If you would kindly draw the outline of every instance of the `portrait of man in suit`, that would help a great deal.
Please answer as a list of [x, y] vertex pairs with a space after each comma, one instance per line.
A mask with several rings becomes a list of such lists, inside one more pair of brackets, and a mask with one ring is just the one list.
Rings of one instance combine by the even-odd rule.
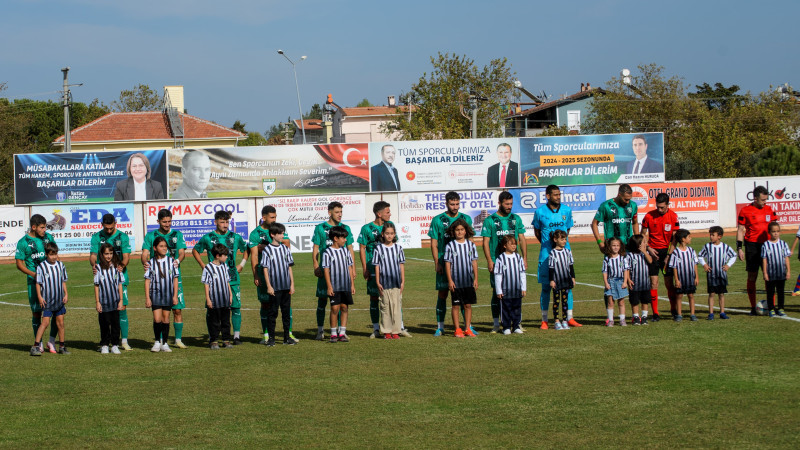
[[499, 162], [489, 167], [487, 175], [487, 187], [492, 188], [518, 187], [519, 183], [519, 176], [518, 163], [511, 161], [512, 151], [511, 146], [506, 143], [501, 143], [497, 148], [497, 157]]
[[656, 161], [649, 158], [647, 152], [648, 144], [645, 136], [641, 134], [636, 134], [632, 140], [632, 146], [634, 154], [636, 158], [635, 160], [627, 164], [626, 173], [635, 175], [639, 174], [658, 173], [663, 172], [663, 166]]
[[393, 145], [388, 144], [381, 147], [381, 155], [382, 161], [370, 168], [370, 178], [372, 191], [401, 191], [400, 179], [398, 171], [393, 165], [396, 155], [396, 150]]
[[211, 168], [210, 160], [207, 154], [197, 150], [187, 150], [183, 157], [181, 164], [182, 182], [172, 194], [171, 199], [183, 199], [208, 198], [206, 190], [210, 182]]

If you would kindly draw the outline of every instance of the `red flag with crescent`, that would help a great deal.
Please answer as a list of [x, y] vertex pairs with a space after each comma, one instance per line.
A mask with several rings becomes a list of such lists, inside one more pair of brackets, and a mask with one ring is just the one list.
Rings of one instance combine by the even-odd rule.
[[313, 145], [320, 156], [333, 168], [341, 172], [361, 178], [366, 181], [369, 181], [369, 165], [368, 144], [364, 143], [358, 144], [327, 144]]

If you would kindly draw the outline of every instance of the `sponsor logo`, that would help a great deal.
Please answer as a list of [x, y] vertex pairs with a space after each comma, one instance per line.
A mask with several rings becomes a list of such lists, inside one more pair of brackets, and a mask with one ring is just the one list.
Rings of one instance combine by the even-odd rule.
[[271, 195], [275, 192], [277, 184], [277, 180], [274, 178], [271, 178], [267, 179], [262, 179], [262, 186], [263, 190], [267, 195]]

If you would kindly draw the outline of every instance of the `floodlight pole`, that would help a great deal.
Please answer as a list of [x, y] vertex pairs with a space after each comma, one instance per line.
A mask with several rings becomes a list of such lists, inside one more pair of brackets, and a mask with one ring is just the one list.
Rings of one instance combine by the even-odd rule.
[[69, 107], [69, 94], [68, 73], [70, 69], [69, 66], [61, 69], [63, 73], [63, 91], [62, 96], [64, 116], [64, 152], [71, 152], [70, 122]]
[[[306, 139], [302, 109], [300, 99], [299, 85], [297, 75], [296, 69], [296, 65], [280, 48], [277, 52], [288, 60], [292, 66], [294, 74], [296, 85], [297, 96], [301, 127], [302, 132], [303, 144], [306, 144]], [[306, 56], [301, 56], [300, 61], [306, 60]]]

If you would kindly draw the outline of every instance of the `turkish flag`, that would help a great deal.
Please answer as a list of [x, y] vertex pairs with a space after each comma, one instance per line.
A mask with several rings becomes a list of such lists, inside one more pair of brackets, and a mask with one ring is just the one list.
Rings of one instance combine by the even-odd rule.
[[369, 165], [368, 144], [363, 143], [359, 144], [331, 144], [313, 145], [320, 156], [333, 168], [341, 172], [361, 178], [366, 181], [369, 181]]

